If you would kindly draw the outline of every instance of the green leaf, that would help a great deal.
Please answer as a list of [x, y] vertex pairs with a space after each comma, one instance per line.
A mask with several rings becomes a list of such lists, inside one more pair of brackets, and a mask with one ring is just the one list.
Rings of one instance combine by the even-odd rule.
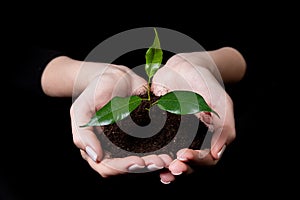
[[171, 113], [183, 115], [188, 114], [194, 114], [196, 113], [205, 111], [206, 112], [211, 112], [215, 114], [219, 117], [219, 116], [215, 111], [211, 109], [202, 96], [196, 93], [189, 91], [172, 91], [160, 97], [157, 102], [158, 107], [163, 110], [167, 111]]
[[158, 34], [155, 28], [154, 29], [155, 33], [155, 37], [152, 45], [147, 51], [145, 57], [146, 57], [146, 61], [145, 70], [150, 82], [150, 80], [159, 68], [162, 62], [163, 56], [163, 51], [161, 50], [160, 43], [159, 39]]
[[111, 124], [115, 122], [119, 121], [127, 117], [134, 110], [139, 106], [142, 100], [139, 96], [121, 97], [116, 96], [110, 101], [95, 113], [95, 114], [88, 123], [80, 127], [95, 126], [101, 126]]

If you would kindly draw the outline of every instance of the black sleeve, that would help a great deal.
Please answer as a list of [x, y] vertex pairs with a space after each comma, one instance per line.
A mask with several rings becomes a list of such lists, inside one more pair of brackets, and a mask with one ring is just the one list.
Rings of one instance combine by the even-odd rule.
[[12, 83], [14, 89], [19, 90], [18, 92], [30, 93], [34, 95], [45, 95], [42, 90], [41, 83], [41, 78], [43, 71], [49, 62], [56, 57], [64, 55], [64, 53], [60, 51], [50, 49], [46, 49], [35, 46], [23, 46], [17, 49], [19, 50], [11, 52], [10, 57], [10, 63], [12, 64], [11, 77]]

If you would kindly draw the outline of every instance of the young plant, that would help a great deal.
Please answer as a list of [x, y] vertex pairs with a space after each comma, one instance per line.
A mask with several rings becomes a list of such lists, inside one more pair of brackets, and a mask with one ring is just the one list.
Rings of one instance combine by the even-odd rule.
[[[157, 31], [154, 27], [155, 37], [153, 43], [148, 49], [145, 56], [146, 59], [145, 70], [148, 77], [147, 93], [147, 97], [148, 98], [144, 99], [136, 95], [131, 96], [127, 97], [122, 97], [116, 96], [112, 98], [109, 102], [96, 112], [89, 122], [79, 127], [96, 126], [102, 126], [112, 124], [125, 118], [140, 105], [143, 100], [151, 101], [150, 88], [151, 80], [161, 65], [163, 57], [163, 52], [161, 48]], [[156, 104], [160, 109], [175, 114], [182, 115], [191, 114], [195, 114], [199, 112], [211, 112], [215, 114], [219, 117], [218, 113], [211, 109], [202, 96], [197, 93], [190, 91], [177, 90], [168, 93], [158, 98], [158, 100], [151, 104], [150, 108]]]

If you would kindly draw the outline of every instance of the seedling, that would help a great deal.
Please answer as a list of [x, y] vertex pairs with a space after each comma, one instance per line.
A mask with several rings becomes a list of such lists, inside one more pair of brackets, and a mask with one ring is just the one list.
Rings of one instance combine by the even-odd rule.
[[[96, 111], [95, 115], [91, 118], [89, 122], [79, 127], [98, 126], [102, 126], [112, 124], [125, 118], [140, 105], [143, 100], [151, 102], [151, 95], [150, 86], [152, 78], [160, 67], [162, 62], [163, 56], [163, 52], [160, 45], [160, 41], [158, 35], [157, 30], [154, 28], [155, 35], [153, 43], [146, 52], [145, 57], [146, 59], [145, 70], [148, 77], [147, 93], [147, 97], [148, 98], [144, 99], [139, 96], [135, 95], [127, 97], [122, 97], [116, 96], [112, 98], [109, 102], [100, 109]], [[166, 93], [165, 95], [159, 97], [158, 100], [152, 103], [149, 109], [153, 106], [156, 105], [162, 110], [175, 114], [182, 115], [191, 114], [195, 114], [199, 112], [210, 112], [215, 114], [219, 117], [218, 113], [213, 110], [205, 101], [203, 97], [199, 94], [191, 91], [180, 90], [177, 90]]]

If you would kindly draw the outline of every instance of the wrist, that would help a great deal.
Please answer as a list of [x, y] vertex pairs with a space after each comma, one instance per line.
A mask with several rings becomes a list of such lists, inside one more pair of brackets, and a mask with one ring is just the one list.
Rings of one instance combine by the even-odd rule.
[[225, 83], [226, 82], [237, 82], [241, 80], [244, 76], [246, 71], [246, 62], [244, 58], [241, 53], [237, 50], [231, 47], [224, 47], [219, 49], [211, 51], [208, 51], [210, 55], [217, 67]]
[[41, 78], [41, 82], [42, 88], [45, 94], [49, 96], [62, 97], [68, 97], [72, 96], [74, 84], [78, 71], [80, 70], [81, 62], [70, 58], [66, 56], [59, 56], [50, 61], [46, 67], [43, 73]]

